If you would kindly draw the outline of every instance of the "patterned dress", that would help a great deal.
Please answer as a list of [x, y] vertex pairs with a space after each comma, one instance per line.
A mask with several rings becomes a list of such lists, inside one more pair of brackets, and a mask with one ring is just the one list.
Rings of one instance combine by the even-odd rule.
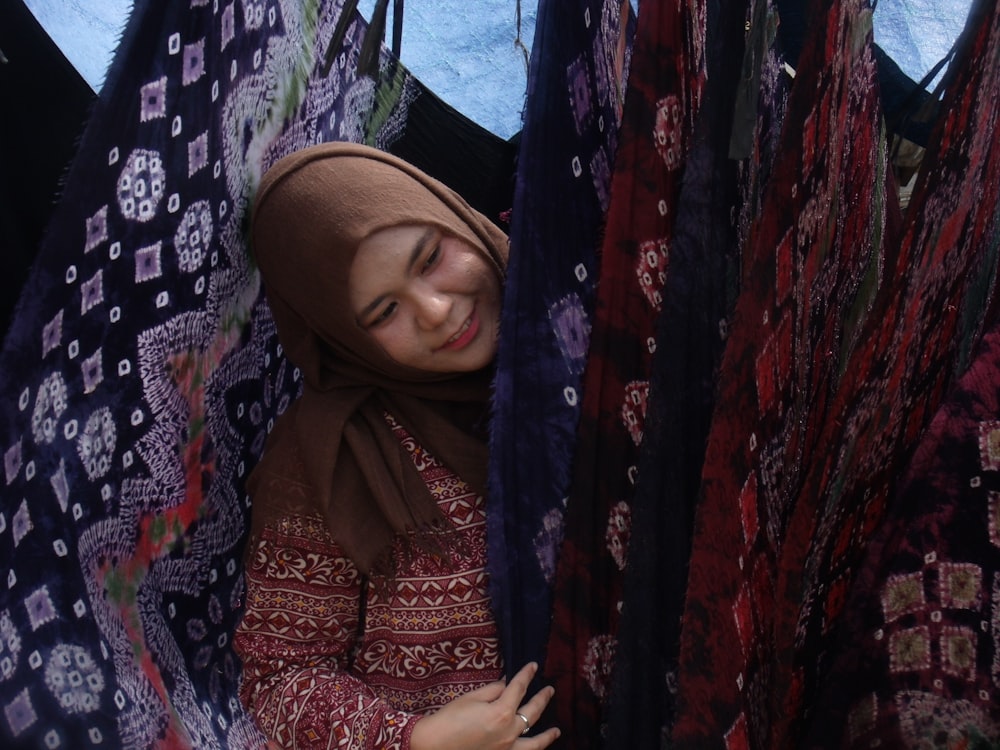
[[398, 575], [388, 586], [372, 585], [344, 555], [319, 516], [287, 516], [264, 529], [247, 564], [247, 609], [235, 636], [234, 647], [245, 662], [240, 696], [265, 733], [280, 746], [303, 748], [407, 748], [416, 719], [462, 695], [502, 676], [502, 665], [495, 621], [488, 597], [485, 567], [485, 503], [461, 479], [422, 450], [403, 429], [389, 419], [455, 531], [446, 561], [423, 549], [406, 556], [399, 541], [395, 547]]

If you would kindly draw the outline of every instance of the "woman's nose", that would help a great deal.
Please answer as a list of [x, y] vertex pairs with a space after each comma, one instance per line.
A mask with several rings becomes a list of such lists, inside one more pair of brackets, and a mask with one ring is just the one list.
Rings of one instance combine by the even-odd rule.
[[448, 320], [452, 303], [450, 296], [434, 290], [426, 290], [419, 297], [417, 301], [417, 314], [418, 324], [425, 329], [431, 330], [436, 328]]

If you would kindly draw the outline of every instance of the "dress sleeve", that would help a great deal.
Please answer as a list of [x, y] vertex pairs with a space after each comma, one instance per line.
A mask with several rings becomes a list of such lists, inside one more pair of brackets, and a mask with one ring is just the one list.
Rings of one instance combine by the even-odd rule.
[[240, 697], [256, 719], [262, 731], [280, 747], [407, 750], [418, 715], [394, 710], [357, 676], [347, 670], [358, 637], [359, 605], [362, 594], [361, 576], [330, 539], [320, 519], [291, 518], [262, 531], [246, 567], [246, 611], [234, 637], [234, 647], [244, 663]]

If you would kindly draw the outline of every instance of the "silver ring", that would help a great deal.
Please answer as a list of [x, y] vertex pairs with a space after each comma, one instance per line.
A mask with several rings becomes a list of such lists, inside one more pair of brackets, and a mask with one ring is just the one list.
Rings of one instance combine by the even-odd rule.
[[527, 717], [522, 714], [518, 712], [516, 715], [517, 716], [524, 721], [525, 726], [524, 730], [520, 733], [522, 736], [528, 733], [531, 727], [530, 723]]

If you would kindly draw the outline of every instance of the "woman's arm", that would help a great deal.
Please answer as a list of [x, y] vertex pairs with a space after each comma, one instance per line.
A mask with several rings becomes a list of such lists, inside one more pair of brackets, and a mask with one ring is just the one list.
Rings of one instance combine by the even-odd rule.
[[[283, 748], [310, 748], [347, 747], [358, 750], [374, 750], [379, 747], [406, 750], [410, 745], [409, 737], [419, 716], [393, 710], [373, 693], [361, 680], [322, 663], [314, 664], [268, 660], [266, 674], [257, 670], [258, 659], [250, 657], [245, 671], [241, 696], [265, 734]], [[247, 638], [244, 645], [253, 650], [262, 641], [257, 638]]]
[[533, 663], [524, 668], [507, 684], [495, 680], [456, 698], [432, 713], [412, 713], [394, 709], [349, 668], [359, 637], [359, 601], [365, 596], [357, 569], [346, 560], [327, 533], [320, 519], [288, 518], [275, 529], [265, 529], [246, 568], [247, 607], [233, 643], [244, 664], [240, 696], [266, 735], [283, 748], [335, 747], [356, 750], [543, 750], [558, 738], [558, 730], [552, 728], [535, 736], [523, 735], [527, 725], [538, 721], [553, 693], [549, 686], [528, 698], [525, 693], [538, 668]]
[[318, 519], [292, 519], [264, 532], [246, 568], [246, 611], [234, 639], [234, 647], [243, 660], [242, 698], [264, 732], [282, 748], [345, 747], [360, 750], [387, 748], [407, 749], [417, 715], [394, 710], [361, 680], [345, 671], [357, 639], [360, 577], [355, 568], [336, 552]]

